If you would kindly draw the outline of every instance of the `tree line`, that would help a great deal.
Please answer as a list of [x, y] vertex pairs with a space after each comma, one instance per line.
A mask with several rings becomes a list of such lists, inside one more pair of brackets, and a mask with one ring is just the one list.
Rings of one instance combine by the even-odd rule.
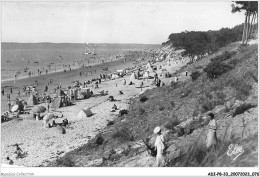
[[170, 34], [168, 40], [165, 44], [171, 44], [174, 48], [179, 49], [185, 49], [184, 55], [192, 55], [190, 56], [198, 55], [202, 55], [206, 53], [212, 53], [218, 50], [219, 48], [224, 46], [230, 43], [240, 40], [243, 33], [243, 24], [234, 27], [230, 29], [231, 28], [223, 28], [219, 30], [215, 31], [208, 31], [204, 32], [200, 31], [187, 31], [179, 33], [174, 33]]
[[192, 59], [195, 55], [199, 56], [203, 55], [207, 53], [212, 54], [220, 48], [228, 44], [242, 40], [242, 44], [247, 44], [247, 41], [251, 38], [257, 37], [257, 28], [258, 8], [257, 10], [258, 2], [256, 1], [236, 1], [235, 3], [236, 5], [232, 4], [232, 8], [231, 13], [239, 12], [245, 10], [246, 20], [245, 18], [245, 23], [236, 26], [232, 28], [222, 28], [219, 30], [211, 31], [213, 30], [205, 31], [187, 31], [179, 33], [173, 33], [169, 35], [167, 42], [163, 43], [163, 45], [167, 44], [171, 44], [173, 48], [180, 49], [185, 49], [184, 55], [189, 55]]

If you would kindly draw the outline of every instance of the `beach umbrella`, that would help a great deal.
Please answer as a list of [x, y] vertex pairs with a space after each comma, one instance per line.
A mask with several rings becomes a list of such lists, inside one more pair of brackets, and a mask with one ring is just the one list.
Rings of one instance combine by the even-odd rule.
[[54, 114], [52, 113], [47, 113], [43, 118], [43, 120], [48, 121], [54, 117]]
[[14, 105], [11, 110], [13, 112], [17, 111], [19, 109], [19, 105]]
[[35, 113], [41, 113], [46, 111], [46, 108], [43, 106], [37, 106], [35, 107], [31, 110]]

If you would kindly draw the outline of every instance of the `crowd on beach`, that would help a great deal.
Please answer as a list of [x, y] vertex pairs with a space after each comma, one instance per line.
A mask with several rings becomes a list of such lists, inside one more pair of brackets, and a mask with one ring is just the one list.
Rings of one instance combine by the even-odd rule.
[[[147, 68], [134, 66], [133, 68], [126, 68], [119, 72], [111, 74], [100, 73], [98, 77], [88, 80], [82, 82], [75, 80], [73, 85], [71, 85], [66, 88], [62, 87], [62, 83], [55, 87], [51, 95], [49, 86], [53, 84], [53, 79], [50, 79], [46, 86], [45, 84], [43, 93], [39, 93], [37, 89], [39, 85], [37, 79], [33, 85], [24, 86], [22, 89], [22, 93], [18, 91], [16, 100], [13, 104], [10, 98], [10, 94], [14, 94], [11, 86], [10, 93], [5, 95], [5, 89], [2, 89], [2, 96], [6, 96], [8, 101], [7, 105], [8, 109], [1, 117], [2, 122], [7, 121], [11, 118], [19, 119], [21, 114], [32, 114], [32, 117], [36, 120], [43, 120], [45, 128], [58, 127], [64, 135], [66, 130], [62, 127], [66, 127], [69, 123], [67, 118], [61, 115], [62, 123], [54, 122], [58, 117], [55, 113], [56, 108], [68, 106], [72, 105], [76, 100], [85, 99], [95, 96], [101, 96], [108, 95], [108, 92], [103, 90], [95, 94], [93, 93], [94, 89], [99, 88], [99, 85], [103, 82], [118, 78], [123, 78], [127, 75], [135, 74], [135, 79], [138, 81], [141, 92], [144, 85], [144, 80], [152, 80], [151, 85], [158, 87], [166, 86], [165, 85], [158, 73], [154, 72], [154, 75], [148, 72], [148, 76], [144, 77], [146, 73]], [[157, 166], [166, 166], [165, 153], [165, 141], [163, 136], [161, 127], [156, 127], [153, 132], [157, 135], [156, 140], [154, 145], [156, 153], [156, 162]], [[210, 113], [208, 115], [211, 120], [209, 124], [209, 129], [207, 143], [208, 148], [214, 147], [215, 148], [217, 144], [216, 131], [217, 127], [216, 122], [214, 119], [214, 114]], [[26, 100], [19, 100], [21, 94], [26, 97], [33, 97], [32, 110], [28, 109], [28, 105]], [[88, 75], [97, 74], [96, 70], [92, 71], [86, 72], [79, 72], [79, 78], [87, 77]], [[15, 153], [17, 158], [23, 158], [23, 152], [17, 143]], [[136, 85], [135, 81], [130, 79], [129, 84], [124, 78], [122, 85]], [[171, 84], [177, 83], [180, 80], [176, 74]], [[111, 109], [111, 113], [119, 109], [115, 103]], [[6, 158], [11, 166], [14, 162], [10, 157]], [[58, 106], [55, 107], [55, 98], [59, 98]], [[72, 70], [70, 65], [63, 65], [64, 68], [68, 67], [70, 72]], [[113, 96], [109, 96], [109, 101], [114, 101]], [[38, 68], [38, 75], [41, 75], [42, 70]], [[167, 73], [164, 77], [171, 77], [171, 74]], [[47, 112], [42, 118], [40, 113], [44, 113]], [[186, 71], [184, 75], [188, 77], [188, 72]], [[45, 103], [46, 107], [38, 104]], [[157, 68], [162, 70], [162, 65]], [[170, 60], [166, 64], [170, 66]], [[123, 94], [123, 92], [119, 90], [119, 94]], [[152, 63], [148, 62], [150, 68]], [[162, 59], [167, 59], [164, 55]], [[46, 74], [49, 72], [46, 68]], [[107, 67], [104, 71], [108, 71]], [[63, 70], [66, 74], [66, 69]], [[126, 110], [122, 110], [121, 113], [125, 111]], [[52, 106], [53, 110], [50, 109]]]

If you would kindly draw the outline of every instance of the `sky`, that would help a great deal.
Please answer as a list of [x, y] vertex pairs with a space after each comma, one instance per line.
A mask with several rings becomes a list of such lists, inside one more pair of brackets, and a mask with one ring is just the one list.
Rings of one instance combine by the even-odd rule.
[[231, 2], [177, 2], [161, 1], [153, 2], [149, 1], [141, 2], [131, 2], [127, 1], [121, 2], [54, 2], [41, 2], [2, 2], [1, 10], [2, 10], [1, 22], [2, 42], [20, 42], [33, 43], [37, 42], [74, 43], [132, 43], [155, 44], [160, 44], [166, 41], [171, 33], [176, 33], [184, 31], [198, 31], [217, 30], [223, 27], [233, 27], [244, 22], [244, 13], [231, 14]]

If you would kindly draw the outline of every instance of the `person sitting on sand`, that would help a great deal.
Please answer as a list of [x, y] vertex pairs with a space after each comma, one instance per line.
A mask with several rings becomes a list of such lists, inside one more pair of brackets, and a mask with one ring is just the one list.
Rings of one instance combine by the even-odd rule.
[[6, 118], [6, 114], [5, 112], [2, 116], [1, 114], [1, 121], [3, 122], [7, 120]]
[[62, 122], [62, 126], [67, 126], [68, 125], [68, 121], [66, 117]]
[[111, 112], [115, 112], [117, 110], [117, 106], [114, 104], [112, 108]]
[[16, 144], [16, 148], [15, 155], [16, 153], [16, 158], [22, 158], [22, 152], [23, 152], [19, 146], [20, 145]]
[[14, 164], [13, 159], [12, 161], [9, 157], [5, 158], [7, 159], [9, 165], [13, 165]]

